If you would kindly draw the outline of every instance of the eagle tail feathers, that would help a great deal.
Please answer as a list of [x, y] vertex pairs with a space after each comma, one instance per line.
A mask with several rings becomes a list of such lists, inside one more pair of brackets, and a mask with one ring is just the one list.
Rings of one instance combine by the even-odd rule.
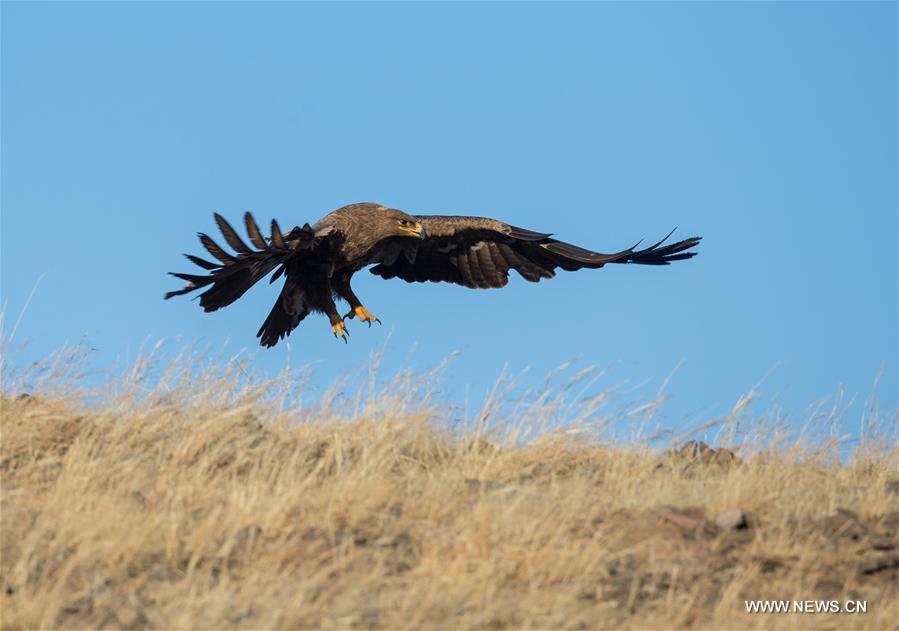
[[261, 346], [269, 348], [275, 346], [280, 340], [288, 336], [310, 312], [303, 295], [291, 282], [286, 283], [268, 316], [261, 326], [256, 335], [260, 340]]

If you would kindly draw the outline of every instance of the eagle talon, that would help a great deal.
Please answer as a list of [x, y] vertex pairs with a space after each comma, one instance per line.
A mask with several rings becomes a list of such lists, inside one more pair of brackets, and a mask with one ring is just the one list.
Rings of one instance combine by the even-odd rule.
[[335, 338], [341, 337], [346, 344], [348, 341], [349, 331], [344, 324], [343, 320], [340, 320], [332, 324], [332, 332]]
[[360, 305], [355, 308], [345, 316], [351, 319], [354, 317], [358, 317], [361, 322], [367, 323], [370, 329], [373, 321], [381, 325], [381, 321], [373, 314], [364, 307]]

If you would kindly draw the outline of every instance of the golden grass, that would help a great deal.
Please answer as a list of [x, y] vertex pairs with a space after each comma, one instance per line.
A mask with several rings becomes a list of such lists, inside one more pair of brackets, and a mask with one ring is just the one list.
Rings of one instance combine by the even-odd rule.
[[[740, 463], [611, 446], [561, 430], [546, 429], [525, 440], [506, 434], [483, 435], [443, 429], [427, 396], [391, 387], [339, 408], [331, 397], [300, 409], [275, 399], [277, 384], [241, 385], [232, 376], [198, 379], [188, 370], [143, 391], [127, 380], [98, 402], [76, 391], [37, 390], [25, 397], [7, 385], [2, 398], [1, 502], [2, 629], [101, 628], [215, 629], [628, 628], [896, 628], [899, 615], [899, 494], [895, 443], [880, 451], [872, 447], [841, 464], [830, 450], [809, 451], [739, 446]], [[746, 614], [745, 599], [866, 599], [867, 614]], [[749, 514], [744, 528], [716, 525], [717, 516], [735, 507]]]

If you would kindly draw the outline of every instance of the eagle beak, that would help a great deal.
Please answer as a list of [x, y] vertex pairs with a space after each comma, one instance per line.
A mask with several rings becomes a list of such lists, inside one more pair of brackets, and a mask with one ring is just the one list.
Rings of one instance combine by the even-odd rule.
[[412, 227], [400, 227], [400, 230], [406, 232], [412, 236], [416, 236], [420, 239], [425, 239], [425, 233], [421, 224], [417, 223]]

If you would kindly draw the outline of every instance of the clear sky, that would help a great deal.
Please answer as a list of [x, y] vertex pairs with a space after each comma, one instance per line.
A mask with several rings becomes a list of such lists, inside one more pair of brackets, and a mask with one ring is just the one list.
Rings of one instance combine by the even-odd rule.
[[[880, 403], [895, 410], [897, 367], [897, 3], [333, 3], [2, 3], [2, 298], [8, 330], [36, 286], [15, 341], [28, 342], [15, 361], [39, 358], [69, 341], [89, 344], [93, 369], [102, 370], [132, 358], [143, 343], [163, 338], [171, 344], [252, 350], [252, 367], [271, 373], [286, 365], [311, 364], [313, 392], [343, 373], [363, 378], [372, 351], [388, 345], [387, 369], [434, 366], [455, 350], [462, 351], [443, 376], [448, 397], [481, 396], [503, 369], [539, 375], [567, 360], [612, 367], [607, 383], [656, 386], [678, 366], [663, 415], [672, 426], [694, 425], [724, 411], [771, 370], [761, 389], [768, 400], [796, 412], [844, 387], [849, 395], [867, 396], [881, 366]], [[255, 333], [278, 291], [263, 283], [227, 310], [205, 315], [189, 298], [164, 302], [161, 294], [181, 284], [165, 273], [190, 269], [181, 252], [200, 253], [195, 231], [214, 232], [213, 210], [237, 222], [244, 211], [293, 227], [354, 201], [375, 201], [414, 213], [489, 215], [599, 251], [616, 251], [642, 238], [702, 235], [699, 257], [664, 268], [624, 266], [566, 274], [535, 286], [516, 276], [503, 290], [471, 290], [448, 285], [412, 285], [359, 273], [354, 288], [385, 325], [367, 330], [353, 321], [349, 345], [334, 340], [324, 317], [309, 317], [284, 345], [256, 351]]]

